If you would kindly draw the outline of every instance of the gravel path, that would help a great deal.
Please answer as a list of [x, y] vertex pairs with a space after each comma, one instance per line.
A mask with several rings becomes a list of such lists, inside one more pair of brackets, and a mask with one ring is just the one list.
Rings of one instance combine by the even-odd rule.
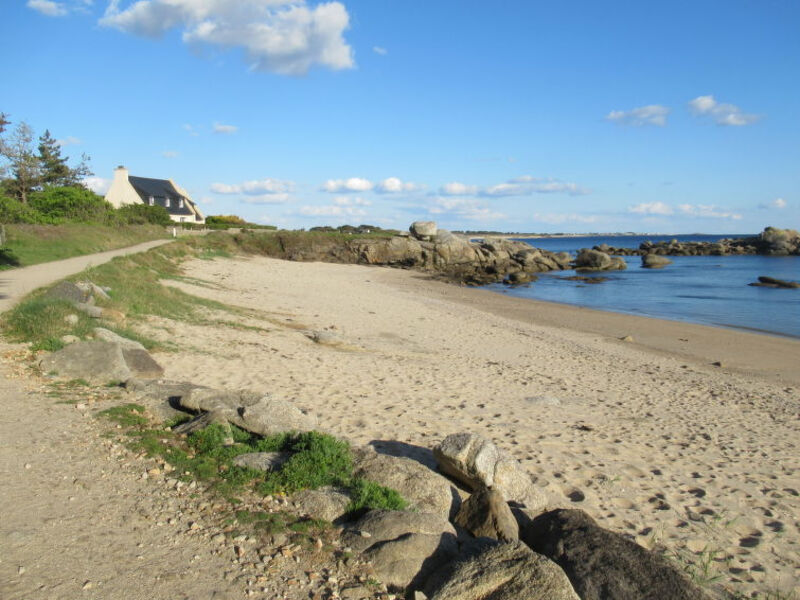
[[43, 263], [28, 267], [0, 272], [0, 313], [7, 311], [15, 305], [24, 296], [34, 290], [79, 272], [87, 268], [105, 263], [117, 256], [122, 256], [141, 252], [173, 241], [171, 238], [146, 242], [132, 246], [89, 255], [80, 256], [58, 261]]

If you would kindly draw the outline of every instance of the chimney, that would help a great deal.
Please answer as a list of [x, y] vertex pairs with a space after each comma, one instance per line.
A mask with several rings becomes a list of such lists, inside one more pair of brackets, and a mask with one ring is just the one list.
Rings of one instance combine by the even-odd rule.
[[119, 180], [123, 181], [127, 183], [129, 173], [125, 166], [121, 165], [114, 170], [114, 181]]

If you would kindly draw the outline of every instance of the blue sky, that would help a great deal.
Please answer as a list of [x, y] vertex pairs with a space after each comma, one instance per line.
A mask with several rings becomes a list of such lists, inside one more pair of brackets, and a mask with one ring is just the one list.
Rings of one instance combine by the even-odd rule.
[[206, 214], [238, 214], [254, 221], [289, 227], [367, 223], [404, 229], [412, 220], [431, 219], [448, 228], [546, 232], [603, 231], [749, 233], [770, 225], [800, 228], [800, 3], [792, 1], [595, 2], [352, 0], [321, 2], [297, 0], [6, 0], [0, 8], [0, 109], [15, 123], [26, 120], [39, 134], [47, 127], [71, 157], [89, 153], [96, 178], [90, 182], [100, 192], [118, 163], [142, 177], [172, 178], [188, 190]]

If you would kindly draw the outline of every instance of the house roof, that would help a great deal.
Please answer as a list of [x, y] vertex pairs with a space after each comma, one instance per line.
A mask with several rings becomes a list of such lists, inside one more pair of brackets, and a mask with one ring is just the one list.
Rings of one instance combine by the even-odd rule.
[[[179, 192], [175, 188], [169, 180], [146, 178], [133, 176], [129, 176], [128, 179], [144, 203], [148, 205], [150, 196], [154, 199], [154, 204], [164, 207], [170, 214], [181, 215], [195, 215], [189, 206], [193, 203]], [[184, 200], [183, 207], [180, 206], [180, 199]], [[167, 199], [171, 200], [169, 206], [167, 206]]]

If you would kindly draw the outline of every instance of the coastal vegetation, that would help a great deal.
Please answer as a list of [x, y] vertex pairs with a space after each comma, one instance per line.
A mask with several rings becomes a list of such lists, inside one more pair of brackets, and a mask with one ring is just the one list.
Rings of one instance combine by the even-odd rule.
[[[185, 481], [202, 481], [218, 493], [229, 498], [248, 490], [264, 495], [290, 495], [299, 491], [334, 485], [350, 492], [351, 501], [347, 508], [348, 513], [355, 514], [372, 509], [401, 510], [408, 504], [396, 491], [353, 474], [353, 461], [349, 444], [328, 434], [313, 431], [300, 433], [286, 432], [269, 436], [258, 436], [232, 425], [225, 427], [216, 423], [182, 437], [171, 429], [190, 417], [178, 418], [162, 426], [155, 426], [148, 420], [144, 406], [132, 403], [112, 407], [99, 412], [98, 416], [106, 418], [123, 427], [130, 448], [153, 458], [160, 458], [172, 467], [179, 478]], [[261, 452], [284, 452], [292, 455], [279, 470], [266, 472], [234, 464], [234, 459], [241, 455]]]

